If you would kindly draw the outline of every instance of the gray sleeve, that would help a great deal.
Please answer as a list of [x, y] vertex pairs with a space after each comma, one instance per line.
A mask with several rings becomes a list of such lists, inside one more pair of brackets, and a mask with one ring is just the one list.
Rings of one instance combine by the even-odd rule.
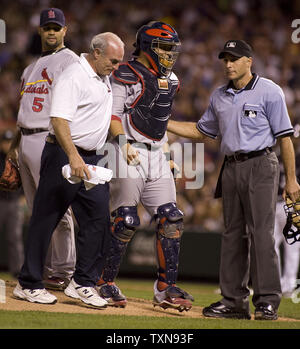
[[114, 79], [111, 79], [111, 84], [113, 97], [112, 115], [116, 116], [120, 118], [126, 117], [126, 111], [131, 108], [132, 104], [135, 102], [136, 98], [140, 95], [142, 88], [140, 83], [132, 85], [127, 85]]
[[127, 92], [126, 85], [113, 79], [111, 82], [113, 97], [112, 115], [122, 118], [124, 111], [124, 107], [126, 102], [127, 96]]

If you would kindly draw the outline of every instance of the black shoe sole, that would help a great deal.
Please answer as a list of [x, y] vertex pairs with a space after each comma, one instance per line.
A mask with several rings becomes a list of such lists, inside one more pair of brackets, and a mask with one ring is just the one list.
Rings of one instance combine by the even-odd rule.
[[221, 313], [216, 313], [208, 311], [204, 311], [203, 309], [203, 314], [205, 317], [220, 318], [235, 319], [239, 319], [250, 320], [251, 318], [251, 316], [247, 314], [239, 313], [233, 313], [229, 314]]
[[180, 311], [178, 312], [189, 311], [192, 307], [192, 305], [190, 301], [184, 299], [180, 299], [176, 301], [181, 301], [181, 303], [179, 302], [175, 303], [170, 300], [166, 299], [161, 302], [157, 301], [155, 297], [153, 299], [153, 303], [152, 303], [155, 308], [157, 306], [165, 310], [166, 309], [174, 309]]
[[256, 313], [255, 314], [254, 319], [257, 320], [276, 320], [278, 319], [278, 315], [276, 314], [272, 315], [268, 315], [260, 312]]
[[121, 301], [122, 302], [118, 301], [116, 302], [112, 301], [114, 302], [108, 302], [107, 306], [112, 307], [121, 308], [125, 308], [127, 304], [127, 302], [125, 302], [125, 303]]

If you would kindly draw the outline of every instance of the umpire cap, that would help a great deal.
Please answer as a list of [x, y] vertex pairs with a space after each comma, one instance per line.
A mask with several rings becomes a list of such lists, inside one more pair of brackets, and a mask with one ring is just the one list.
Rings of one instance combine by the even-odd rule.
[[237, 57], [241, 57], [245, 56], [248, 57], [252, 57], [252, 49], [250, 45], [249, 44], [242, 40], [228, 40], [225, 44], [223, 49], [219, 54], [218, 58], [220, 59], [224, 58], [225, 54], [228, 53], [232, 55]]

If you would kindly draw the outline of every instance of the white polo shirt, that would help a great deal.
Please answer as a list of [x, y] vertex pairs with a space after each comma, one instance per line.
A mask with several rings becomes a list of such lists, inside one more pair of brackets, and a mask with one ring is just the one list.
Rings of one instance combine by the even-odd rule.
[[[50, 113], [50, 117], [58, 117], [68, 120], [72, 139], [75, 145], [86, 150], [96, 150], [102, 148], [106, 140], [110, 124], [112, 109], [112, 95], [111, 88], [108, 76], [102, 78], [97, 75], [88, 62], [85, 57], [88, 54], [81, 54], [79, 61], [69, 66], [60, 76], [53, 91], [52, 101]], [[53, 126], [50, 122], [50, 133], [54, 134]]]

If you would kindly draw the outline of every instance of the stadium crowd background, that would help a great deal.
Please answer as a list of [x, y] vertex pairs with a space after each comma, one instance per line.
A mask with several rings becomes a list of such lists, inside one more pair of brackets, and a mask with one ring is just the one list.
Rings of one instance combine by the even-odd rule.
[[[64, 11], [68, 27], [66, 45], [78, 54], [85, 52], [93, 35], [105, 31], [112, 31], [119, 35], [126, 44], [125, 60], [131, 56], [136, 31], [141, 25], [151, 20], [160, 20], [168, 22], [176, 28], [182, 42], [182, 51], [174, 70], [181, 82], [181, 88], [174, 104], [172, 118], [179, 120], [197, 121], [205, 110], [208, 104], [209, 96], [214, 89], [224, 83], [223, 68], [217, 57], [219, 51], [228, 39], [244, 39], [251, 44], [255, 51], [253, 71], [276, 82], [283, 88], [292, 122], [297, 131], [300, 123], [300, 44], [292, 43], [291, 36], [294, 29], [290, 26], [293, 20], [300, 17], [300, 1], [244, 0], [189, 0], [185, 1], [179, 0], [126, 0], [104, 0], [100, 1], [88, 0], [56, 1], [39, 0], [19, 0], [15, 1], [1, 0], [1, 17], [6, 22], [6, 44], [0, 45], [0, 132], [15, 128], [18, 106], [20, 77], [24, 68], [40, 54], [40, 42], [36, 28], [39, 24], [39, 14], [42, 9], [49, 7], [59, 7]], [[185, 177], [177, 181], [178, 204], [185, 214], [186, 229], [200, 231], [222, 231], [223, 225], [220, 199], [213, 199], [216, 182], [223, 158], [218, 149], [218, 142], [212, 141], [205, 144], [204, 186], [199, 190], [185, 190]], [[147, 214], [140, 208], [141, 219], [145, 226], [149, 224]], [[178, 138], [170, 135], [170, 144], [174, 141], [184, 143], [186, 139]]]

